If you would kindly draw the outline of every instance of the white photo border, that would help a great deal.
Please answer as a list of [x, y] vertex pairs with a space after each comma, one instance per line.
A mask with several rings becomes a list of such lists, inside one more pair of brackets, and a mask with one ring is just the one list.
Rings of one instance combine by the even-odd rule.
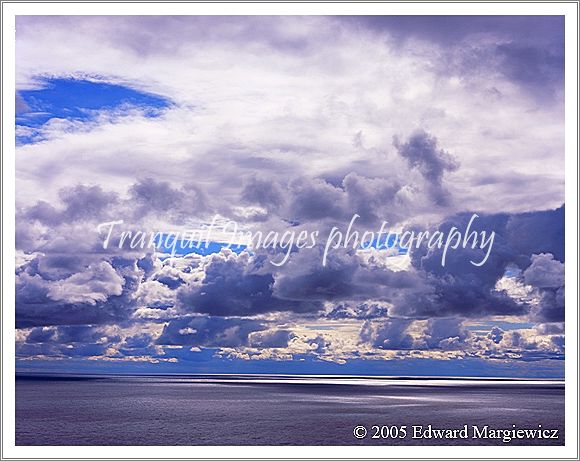
[[[259, 2], [8, 2], [2, 2], [2, 296], [2, 445], [1, 459], [305, 459], [498, 459], [578, 459], [578, 147], [578, 2], [480, 2]], [[194, 446], [133, 446], [113, 447], [75, 446], [51, 447], [15, 446], [15, 277], [14, 272], [15, 250], [15, 106], [15, 19], [16, 15], [418, 15], [565, 15], [565, 168], [565, 221], [566, 284], [568, 288], [566, 296], [565, 421], [566, 442], [564, 446], [319, 446]]]

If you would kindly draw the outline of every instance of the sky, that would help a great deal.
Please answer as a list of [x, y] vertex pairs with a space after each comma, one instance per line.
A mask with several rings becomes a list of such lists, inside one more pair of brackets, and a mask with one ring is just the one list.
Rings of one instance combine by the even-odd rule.
[[[175, 16], [18, 16], [16, 35], [16, 370], [95, 373], [268, 373], [460, 376], [562, 377], [564, 372], [564, 19], [558, 16]], [[105, 249], [99, 224], [122, 220], [122, 230], [169, 233], [208, 228], [217, 215], [219, 223], [235, 222], [243, 232], [318, 232], [322, 239], [312, 247], [292, 248], [284, 265], [270, 263], [282, 250], [245, 245], [229, 250], [217, 234], [204, 251], [181, 252], [111, 245]], [[358, 231], [377, 231], [385, 220], [391, 230], [463, 228], [475, 212], [478, 227], [496, 235], [488, 261], [479, 268], [468, 262], [483, 255], [481, 248], [453, 250], [441, 266], [442, 249], [421, 247], [406, 251], [354, 248], [335, 248], [323, 264], [324, 239], [334, 227], [345, 230], [356, 213]]]

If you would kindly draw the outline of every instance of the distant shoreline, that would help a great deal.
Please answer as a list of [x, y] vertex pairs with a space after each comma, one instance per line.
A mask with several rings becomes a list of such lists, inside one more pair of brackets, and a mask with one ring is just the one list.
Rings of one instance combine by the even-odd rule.
[[180, 373], [172, 374], [109, 374], [26, 372], [16, 372], [15, 377], [16, 381], [87, 380], [128, 379], [165, 379], [188, 380], [192, 383], [200, 383], [273, 384], [277, 383], [284, 384], [298, 383], [303, 384], [349, 384], [372, 385], [388, 384], [409, 385], [428, 384], [432, 385], [485, 384], [508, 384], [564, 386], [565, 382], [563, 379], [551, 378], [540, 378], [472, 377], [420, 376], [391, 376], [327, 375], [291, 375], [269, 374], [198, 374], [192, 373], [184, 374]]

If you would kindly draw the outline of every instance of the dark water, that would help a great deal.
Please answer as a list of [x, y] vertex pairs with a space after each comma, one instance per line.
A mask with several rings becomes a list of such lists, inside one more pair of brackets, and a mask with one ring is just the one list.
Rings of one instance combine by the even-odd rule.
[[[509, 445], [544, 445], [564, 443], [564, 387], [562, 383], [542, 382], [463, 380], [244, 377], [75, 377], [47, 377], [19, 376], [16, 380], [16, 445], [380, 445], [508, 445], [499, 439], [472, 439], [472, 426], [506, 429], [537, 429], [539, 424], [545, 429], [558, 429], [558, 439], [513, 439]], [[442, 429], [459, 429], [469, 424], [469, 439], [412, 439], [412, 425], [430, 425]], [[373, 425], [393, 427], [407, 425], [407, 437], [391, 439], [394, 430], [385, 433], [389, 438], [373, 438]], [[354, 438], [353, 427], [363, 425], [368, 431], [367, 438]]]

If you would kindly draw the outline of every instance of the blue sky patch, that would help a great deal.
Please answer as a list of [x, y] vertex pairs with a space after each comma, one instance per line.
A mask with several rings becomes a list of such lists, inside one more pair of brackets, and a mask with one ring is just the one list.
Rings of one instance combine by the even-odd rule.
[[170, 254], [177, 256], [182, 256], [190, 254], [197, 254], [205, 256], [220, 252], [222, 248], [228, 248], [233, 252], [238, 254], [246, 250], [247, 246], [240, 244], [233, 245], [224, 242], [208, 241], [201, 241], [180, 239], [175, 237], [170, 234], [159, 234], [154, 240], [155, 245], [157, 250], [163, 253]]
[[25, 144], [41, 140], [38, 130], [50, 120], [55, 118], [73, 121], [90, 121], [96, 116], [97, 112], [106, 110], [110, 111], [125, 107], [139, 109], [147, 117], [157, 117], [171, 104], [169, 100], [160, 96], [139, 91], [122, 85], [103, 82], [66, 78], [52, 78], [42, 80], [42, 87], [34, 89], [18, 91], [16, 97], [16, 114], [17, 144]]
[[398, 255], [404, 255], [408, 253], [408, 248], [402, 247], [400, 244], [400, 237], [398, 234], [394, 234], [388, 233], [377, 238], [373, 238], [371, 241], [361, 242], [360, 249], [367, 249], [374, 248], [380, 250], [396, 250]]

